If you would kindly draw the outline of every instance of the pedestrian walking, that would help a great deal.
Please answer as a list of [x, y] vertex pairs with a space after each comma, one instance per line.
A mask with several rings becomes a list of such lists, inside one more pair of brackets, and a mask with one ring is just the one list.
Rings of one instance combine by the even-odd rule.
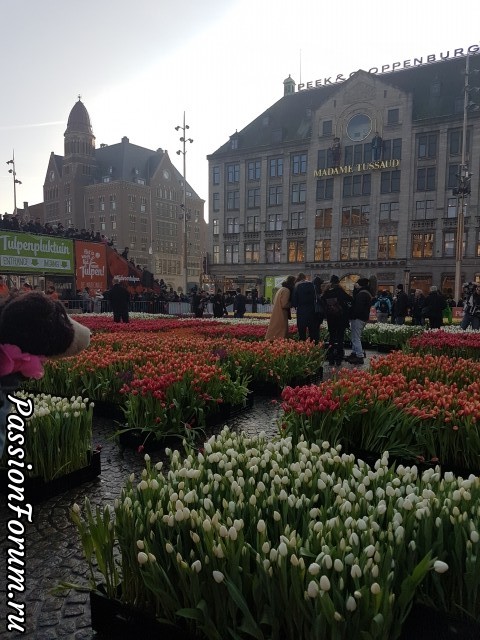
[[129, 311], [130, 295], [127, 289], [118, 282], [117, 281], [109, 292], [108, 298], [110, 302], [113, 313], [113, 318], [114, 322], [120, 322], [129, 323]]
[[364, 352], [361, 340], [363, 330], [369, 318], [372, 301], [372, 296], [369, 289], [369, 280], [366, 278], [360, 278], [354, 285], [353, 301], [350, 313], [350, 323], [352, 347], [352, 353], [345, 360], [351, 364], [360, 365], [364, 365]]
[[406, 316], [408, 315], [409, 305], [408, 295], [404, 291], [403, 284], [398, 284], [396, 290], [396, 294], [393, 300], [393, 308], [392, 315], [395, 325], [404, 325]]
[[327, 352], [327, 359], [330, 365], [337, 364], [337, 366], [341, 365], [344, 357], [344, 343], [345, 331], [349, 324], [349, 313], [353, 300], [351, 296], [341, 287], [339, 277], [332, 274], [329, 285], [322, 295], [321, 299], [324, 305], [329, 335], [329, 340]]
[[429, 326], [431, 329], [443, 327], [443, 312], [447, 305], [444, 297], [438, 290], [436, 286], [430, 286], [430, 292], [425, 300], [425, 305], [423, 309], [423, 315], [429, 322]]
[[313, 283], [309, 281], [304, 273], [300, 273], [297, 277], [293, 293], [292, 302], [292, 307], [296, 308], [297, 326], [300, 341], [306, 341], [308, 331], [308, 337], [313, 341], [318, 343], [319, 337], [317, 330], [317, 324], [315, 318], [315, 306], [316, 292]]
[[246, 296], [242, 293], [240, 288], [237, 288], [235, 297], [233, 302], [234, 316], [236, 318], [243, 318], [245, 314], [246, 310]]
[[274, 298], [272, 310], [269, 323], [265, 337], [265, 340], [270, 341], [280, 338], [287, 338], [289, 330], [288, 326], [288, 322], [290, 314], [291, 302], [292, 293], [295, 285], [295, 276], [291, 275], [286, 278], [276, 293]]

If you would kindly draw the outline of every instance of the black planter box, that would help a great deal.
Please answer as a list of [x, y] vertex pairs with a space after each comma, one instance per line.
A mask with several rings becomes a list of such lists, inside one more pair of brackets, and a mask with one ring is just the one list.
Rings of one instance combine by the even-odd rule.
[[392, 345], [384, 344], [377, 344], [376, 349], [378, 353], [389, 353], [400, 350], [400, 347]]
[[[129, 430], [119, 433], [118, 437], [120, 446], [131, 449], [137, 449], [142, 446], [141, 453], [148, 453], [158, 451], [168, 447], [178, 448], [182, 445], [183, 438], [177, 435], [167, 435], [156, 439], [154, 431], [143, 431], [140, 429], [129, 429]], [[222, 424], [235, 417], [252, 408], [253, 404], [253, 393], [248, 393], [245, 404], [239, 405], [233, 405], [226, 403], [218, 405], [218, 410], [207, 414], [205, 420], [207, 428]], [[204, 435], [201, 431], [199, 435]]]
[[254, 394], [249, 390], [244, 404], [234, 405], [227, 403], [220, 404], [215, 412], [209, 412], [206, 417], [206, 426], [214, 426], [229, 420], [249, 410], [253, 407], [254, 399]]
[[[91, 627], [102, 638], [121, 640], [134, 640], [138, 638], [157, 638], [163, 640], [195, 640], [193, 635], [180, 626], [171, 625], [158, 621], [152, 616], [132, 606], [123, 603], [119, 600], [108, 598], [105, 594], [93, 590], [90, 594], [91, 616]], [[200, 636], [194, 636], [197, 640]]]
[[[101, 474], [101, 458], [100, 451], [89, 452], [89, 463], [86, 467], [76, 470], [47, 482], [40, 478], [36, 477], [26, 477], [24, 483], [24, 490], [25, 502], [32, 504], [37, 504], [50, 498], [61, 494], [86, 482], [93, 480]], [[8, 476], [5, 468], [0, 471], [0, 493], [7, 493]]]
[[265, 381], [252, 381], [249, 386], [249, 389], [256, 395], [269, 397], [282, 395], [281, 394], [283, 390], [286, 386], [294, 387], [315, 384], [319, 384], [323, 379], [323, 366], [315, 374], [311, 374], [301, 378], [300, 377], [294, 378], [283, 386], [273, 382]]
[[479, 640], [480, 636], [480, 624], [474, 622], [465, 618], [461, 619], [456, 618], [444, 612], [436, 610], [421, 604], [414, 604], [411, 611], [402, 628], [402, 633], [399, 640]]
[[126, 418], [120, 404], [109, 401], [98, 400], [94, 400], [94, 408], [93, 410], [94, 416], [99, 417], [112, 419], [113, 420], [122, 421]]

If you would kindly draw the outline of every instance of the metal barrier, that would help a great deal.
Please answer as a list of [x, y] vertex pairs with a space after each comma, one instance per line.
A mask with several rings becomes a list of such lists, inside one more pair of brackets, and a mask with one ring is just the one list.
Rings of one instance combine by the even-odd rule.
[[[191, 306], [190, 302], [178, 302], [158, 300], [154, 301], [147, 300], [130, 302], [129, 307], [129, 312], [138, 312], [154, 314], [161, 314], [177, 316], [183, 316], [192, 314]], [[62, 301], [66, 307], [68, 313], [112, 313], [110, 302], [105, 300], [90, 303], [87, 308], [85, 301], [76, 299], [72, 300]], [[257, 304], [257, 313], [271, 313], [273, 304], [263, 305]], [[213, 305], [209, 301], [204, 312], [208, 315], [213, 315]], [[230, 317], [234, 317], [233, 304], [226, 306]], [[247, 304], [246, 310], [250, 313], [252, 310], [252, 304]]]

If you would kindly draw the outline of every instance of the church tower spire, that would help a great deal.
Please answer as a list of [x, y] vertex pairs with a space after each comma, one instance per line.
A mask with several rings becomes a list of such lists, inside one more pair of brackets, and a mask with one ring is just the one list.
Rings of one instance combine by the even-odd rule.
[[94, 163], [93, 159], [95, 154], [95, 137], [93, 134], [89, 115], [79, 95], [78, 100], [72, 108], [68, 119], [67, 128], [64, 134], [64, 158], [66, 163]]

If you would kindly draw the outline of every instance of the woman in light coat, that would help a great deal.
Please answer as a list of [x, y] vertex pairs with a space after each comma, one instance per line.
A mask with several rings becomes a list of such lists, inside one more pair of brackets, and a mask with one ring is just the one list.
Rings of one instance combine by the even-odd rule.
[[288, 276], [280, 288], [275, 295], [269, 324], [266, 333], [265, 340], [272, 341], [275, 339], [288, 337], [288, 321], [290, 316], [291, 300], [296, 278], [293, 276]]

